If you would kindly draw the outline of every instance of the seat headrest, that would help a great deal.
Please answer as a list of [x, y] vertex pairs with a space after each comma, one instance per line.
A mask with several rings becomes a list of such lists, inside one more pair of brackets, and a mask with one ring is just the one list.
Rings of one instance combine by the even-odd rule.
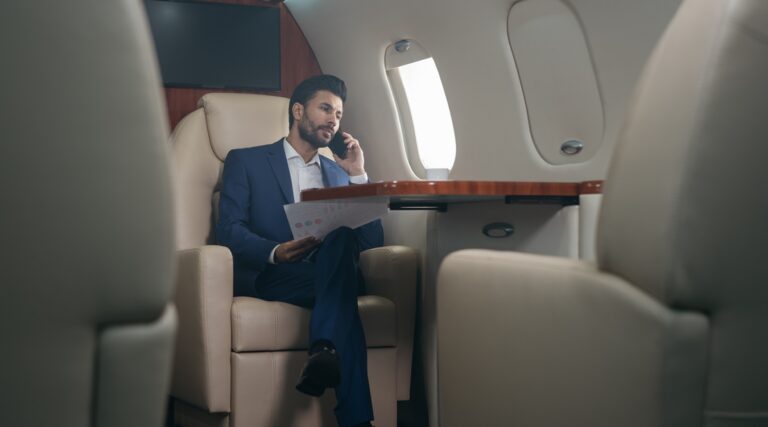
[[174, 228], [170, 164], [166, 142], [168, 130], [159, 70], [142, 1], [91, 1], [76, 0], [64, 2], [0, 2], [0, 37], [4, 42], [2, 65], [3, 91], [0, 100], [0, 126], [2, 130], [0, 234], [4, 248], [0, 263], [0, 281], [2, 289], [3, 362], [0, 392], [4, 396], [0, 425], [53, 425], [64, 427], [91, 425], [159, 425], [163, 417], [169, 373], [164, 366], [169, 356], [173, 323], [166, 310], [175, 274]]
[[615, 153], [607, 180], [598, 234], [598, 256], [601, 269], [620, 275], [667, 304], [700, 308], [707, 311], [725, 301], [749, 304], [768, 299], [768, 288], [762, 286], [768, 278], [764, 265], [765, 242], [768, 238], [768, 176], [766, 170], [768, 122], [765, 118], [765, 95], [768, 90], [768, 3], [763, 0], [692, 0], [684, 2], [648, 63]]
[[210, 93], [203, 96], [198, 104], [204, 111], [211, 146], [217, 158], [223, 161], [231, 149], [248, 147], [268, 144], [274, 142], [288, 134], [288, 108], [289, 100], [283, 97], [257, 94], [222, 93]]

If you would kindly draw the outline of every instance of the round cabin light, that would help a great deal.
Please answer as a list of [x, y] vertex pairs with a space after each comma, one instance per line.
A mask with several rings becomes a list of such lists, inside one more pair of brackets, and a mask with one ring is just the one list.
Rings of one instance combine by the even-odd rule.
[[575, 140], [568, 140], [561, 145], [561, 152], [567, 155], [575, 155], [582, 151], [584, 147], [583, 141]]
[[401, 53], [405, 52], [409, 50], [411, 46], [411, 41], [406, 39], [404, 39], [395, 43], [395, 50], [400, 53]]

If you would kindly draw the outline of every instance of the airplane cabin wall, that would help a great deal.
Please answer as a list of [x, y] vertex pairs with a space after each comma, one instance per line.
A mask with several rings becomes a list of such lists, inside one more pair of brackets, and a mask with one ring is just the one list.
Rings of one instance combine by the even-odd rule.
[[[416, 178], [407, 159], [396, 107], [385, 69], [385, 50], [400, 39], [413, 39], [433, 57], [440, 74], [452, 116], [457, 147], [456, 161], [450, 179], [540, 181], [583, 181], [604, 179], [626, 109], [647, 57], [680, 4], [680, 0], [522, 0], [529, 4], [517, 5], [518, 0], [391, 0], [384, 2], [352, 0], [285, 0], [308, 39], [324, 72], [338, 75], [347, 82], [349, 89], [342, 126], [360, 139], [366, 155], [366, 168], [372, 180], [403, 180]], [[424, 253], [420, 302], [420, 348], [430, 425], [438, 426], [435, 329], [435, 276], [441, 260], [449, 252], [471, 246], [594, 259], [594, 233], [600, 196], [594, 195], [581, 207], [529, 206], [499, 204], [451, 205], [445, 213], [393, 212], [384, 218], [385, 243], [413, 246]], [[513, 5], [537, 8], [572, 13], [570, 30], [580, 31], [582, 49], [542, 49], [540, 55], [562, 55], [563, 67], [579, 63], [595, 76], [586, 75], [550, 84], [527, 64], [515, 63], [508, 32], [509, 15]], [[602, 136], [602, 141], [583, 141], [594, 146], [591, 158], [582, 162], [556, 165], [545, 161], [533, 142], [530, 123], [544, 127], [544, 134], [564, 136], [563, 121], [579, 127], [581, 117], [595, 118], [596, 128], [585, 134]], [[483, 224], [498, 221], [514, 224], [515, 236], [495, 241], [479, 234]], [[523, 93], [518, 68], [541, 80], [533, 86], [539, 93]], [[587, 113], [579, 110], [582, 99], [563, 99], [564, 94], [597, 94], [583, 101]], [[569, 30], [553, 24], [552, 32], [566, 42]], [[537, 40], [534, 36], [522, 52], [537, 55]], [[531, 62], [558, 65], [557, 59]], [[561, 99], [575, 109], [562, 109]], [[546, 102], [525, 104], [535, 97]], [[539, 28], [538, 37], [551, 35]], [[529, 110], [538, 115], [535, 121], [528, 115]], [[562, 116], [562, 112], [575, 111], [573, 116]], [[584, 90], [585, 83], [591, 83], [592, 90]], [[564, 89], [557, 84], [575, 85]], [[541, 69], [543, 76], [552, 70]], [[525, 58], [518, 49], [517, 58]]]
[[392, 0], [385, 2], [350, 0], [286, 0], [287, 5], [306, 35], [324, 71], [339, 76], [347, 81], [350, 90], [343, 125], [359, 138], [365, 149], [367, 169], [372, 178], [378, 180], [411, 179], [415, 178], [406, 159], [395, 105], [384, 68], [384, 53], [387, 46], [403, 38], [414, 39], [432, 55], [438, 67], [451, 111], [457, 142], [457, 159], [451, 174], [451, 179], [569, 181], [603, 179], [636, 80], [649, 53], [679, 4], [680, 0], [564, 0], [582, 26], [593, 64], [604, 113], [604, 128], [600, 151], [584, 163], [555, 166], [544, 161], [533, 145], [523, 95], [507, 33], [507, 19], [514, 0], [467, 1], [463, 0]]

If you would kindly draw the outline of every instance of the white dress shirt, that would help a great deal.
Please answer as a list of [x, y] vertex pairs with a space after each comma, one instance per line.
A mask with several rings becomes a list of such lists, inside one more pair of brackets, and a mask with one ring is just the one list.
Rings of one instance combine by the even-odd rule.
[[[323, 180], [322, 169], [318, 152], [312, 159], [305, 163], [304, 160], [285, 138], [283, 138], [283, 145], [288, 165], [291, 181], [294, 202], [299, 202], [301, 191], [309, 189], [325, 187]], [[367, 174], [354, 176], [350, 176], [350, 183], [355, 184], [365, 184], [368, 180]], [[277, 246], [272, 249], [269, 257], [268, 262], [275, 265], [274, 257]]]
[[303, 159], [287, 140], [283, 138], [283, 145], [289, 169], [292, 187], [294, 202], [300, 202], [300, 192], [307, 189], [320, 188], [324, 188], [321, 164], [318, 152], [315, 156], [305, 163]]

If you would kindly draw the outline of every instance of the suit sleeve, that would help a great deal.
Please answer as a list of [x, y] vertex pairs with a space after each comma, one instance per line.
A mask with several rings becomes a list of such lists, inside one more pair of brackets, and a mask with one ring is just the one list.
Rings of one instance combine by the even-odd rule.
[[250, 208], [250, 186], [245, 163], [237, 151], [233, 149], [226, 158], [222, 175], [222, 183], [219, 207], [219, 217], [216, 227], [216, 238], [218, 243], [229, 248], [236, 263], [250, 265], [259, 269], [263, 269], [268, 261], [269, 256], [273, 248], [280, 243], [262, 237], [251, 231], [248, 226]]

